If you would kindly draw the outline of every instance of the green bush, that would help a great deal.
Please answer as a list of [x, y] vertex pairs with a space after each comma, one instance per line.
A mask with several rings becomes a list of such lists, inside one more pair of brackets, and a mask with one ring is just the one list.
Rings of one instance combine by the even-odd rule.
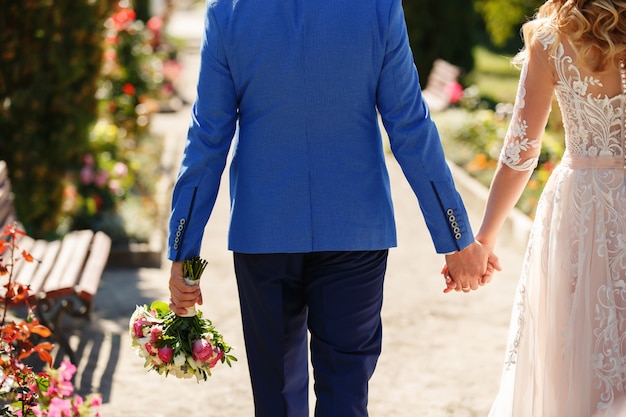
[[472, 52], [474, 45], [478, 18], [472, 1], [462, 0], [435, 1], [430, 0], [404, 0], [403, 4], [409, 37], [415, 63], [420, 73], [420, 84], [424, 87], [435, 60], [439, 58], [443, 59], [462, 68], [467, 72], [473, 69], [474, 63]]
[[0, 54], [0, 130], [2, 137], [2, 158], [7, 161], [16, 197], [16, 207], [19, 217], [29, 234], [37, 237], [49, 235], [56, 231], [63, 198], [63, 179], [67, 171], [80, 163], [81, 157], [88, 149], [89, 130], [97, 116], [96, 89], [102, 61], [102, 35], [100, 29], [116, 0], [79, 0], [67, 1], [25, 0], [15, 1], [3, 0], [0, 12], [0, 43], [2, 47]]

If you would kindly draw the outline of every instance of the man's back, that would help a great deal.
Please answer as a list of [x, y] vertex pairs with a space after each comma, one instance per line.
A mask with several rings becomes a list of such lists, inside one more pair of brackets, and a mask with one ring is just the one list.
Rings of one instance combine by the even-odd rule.
[[[377, 249], [395, 244], [390, 200], [386, 192], [387, 177], [377, 119], [376, 100], [378, 81], [384, 58], [388, 10], [383, 23], [377, 12], [377, 2], [372, 0], [325, 1], [217, 1], [210, 6], [219, 38], [214, 41], [221, 44], [220, 59], [231, 74], [239, 112], [239, 141], [235, 149], [232, 173], [234, 202], [230, 245], [244, 251], [256, 251], [261, 248], [249, 246], [250, 236], [258, 234], [284, 247], [271, 250], [294, 251], [353, 249]], [[349, 218], [355, 222], [361, 236], [347, 236], [346, 222]], [[366, 236], [376, 229], [375, 238]], [[314, 237], [315, 230], [323, 232]]]
[[228, 249], [245, 253], [265, 253], [387, 249], [397, 244], [387, 169], [378, 122], [378, 110], [389, 135], [391, 146], [419, 200], [438, 252], [448, 252], [467, 245], [473, 240], [465, 212], [446, 165], [437, 130], [423, 101], [406, 31], [401, 0], [215, 0], [208, 3], [206, 27], [198, 89], [189, 139], [174, 197], [171, 227], [170, 257], [177, 258], [198, 252], [203, 230], [187, 230], [186, 224], [206, 221], [211, 212], [236, 125], [239, 129], [231, 164], [231, 219]]

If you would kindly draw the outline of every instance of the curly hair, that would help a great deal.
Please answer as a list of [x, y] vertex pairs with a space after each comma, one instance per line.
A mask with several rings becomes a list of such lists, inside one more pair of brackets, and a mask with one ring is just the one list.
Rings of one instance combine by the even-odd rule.
[[620, 57], [626, 58], [626, 0], [548, 0], [539, 9], [534, 19], [524, 24], [523, 29], [525, 42], [527, 46], [539, 28], [547, 26], [552, 28], [559, 34], [567, 35], [574, 48], [579, 62], [583, 63], [593, 71], [602, 71], [608, 68]]

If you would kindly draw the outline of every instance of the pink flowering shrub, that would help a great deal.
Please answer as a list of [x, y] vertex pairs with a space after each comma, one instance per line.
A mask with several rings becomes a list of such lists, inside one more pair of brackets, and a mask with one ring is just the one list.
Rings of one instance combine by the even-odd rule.
[[47, 373], [49, 380], [49, 384], [46, 390], [40, 390], [38, 403], [35, 407], [31, 408], [32, 415], [38, 417], [100, 417], [99, 407], [103, 404], [100, 394], [91, 394], [84, 398], [74, 393], [74, 387], [71, 381], [76, 371], [76, 367], [70, 361], [63, 361], [58, 369], [47, 369]]
[[[7, 225], [0, 235], [0, 276], [5, 290], [0, 299], [2, 314], [0, 325], [0, 416], [37, 417], [99, 417], [100, 395], [92, 393], [84, 399], [75, 393], [72, 378], [76, 371], [76, 367], [68, 361], [63, 361], [58, 369], [52, 367], [53, 358], [50, 352], [54, 346], [46, 340], [51, 334], [50, 330], [39, 323], [28, 301], [29, 289], [14, 280], [13, 270], [16, 262], [34, 262], [32, 255], [18, 246], [18, 238], [26, 234], [12, 225]], [[26, 305], [27, 317], [24, 321], [8, 319], [7, 312], [10, 306]], [[23, 361], [35, 353], [47, 365], [42, 372], [37, 372]]]

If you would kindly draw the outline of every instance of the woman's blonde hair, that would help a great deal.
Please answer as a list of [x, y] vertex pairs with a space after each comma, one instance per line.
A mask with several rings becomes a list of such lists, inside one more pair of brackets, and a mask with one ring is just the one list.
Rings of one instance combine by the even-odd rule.
[[[547, 26], [554, 30], [558, 34], [562, 34], [567, 36], [575, 50], [577, 60], [593, 71], [602, 71], [608, 68], [620, 57], [626, 58], [626, 0], [548, 0], [539, 9], [534, 19], [524, 24], [522, 29], [525, 44], [529, 45], [537, 31], [541, 28]], [[522, 60], [524, 56], [524, 51], [516, 60]]]

